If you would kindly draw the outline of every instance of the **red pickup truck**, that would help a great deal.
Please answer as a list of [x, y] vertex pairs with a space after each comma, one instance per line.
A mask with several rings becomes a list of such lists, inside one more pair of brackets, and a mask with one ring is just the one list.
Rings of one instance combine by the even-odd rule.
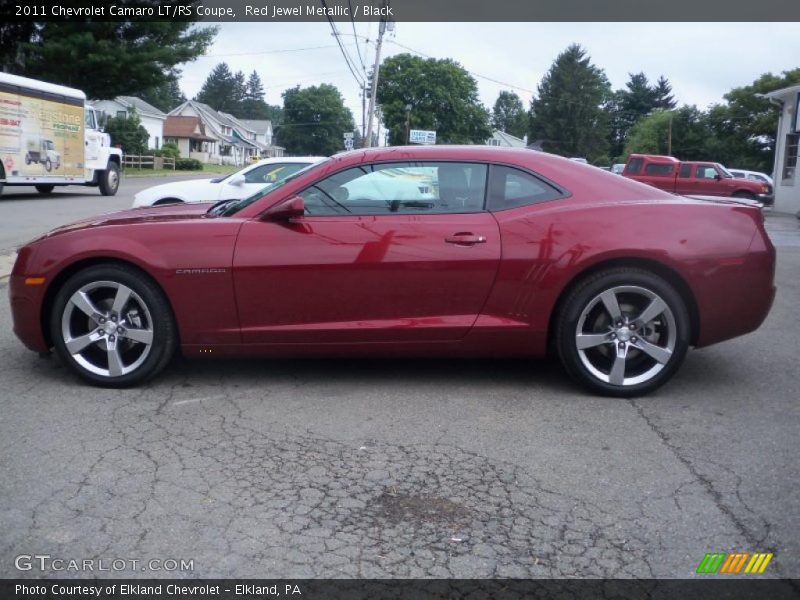
[[719, 163], [696, 161], [680, 161], [672, 156], [631, 154], [626, 163], [622, 175], [667, 191], [683, 195], [728, 196], [757, 200], [770, 205], [774, 199], [772, 187], [764, 183], [735, 178]]

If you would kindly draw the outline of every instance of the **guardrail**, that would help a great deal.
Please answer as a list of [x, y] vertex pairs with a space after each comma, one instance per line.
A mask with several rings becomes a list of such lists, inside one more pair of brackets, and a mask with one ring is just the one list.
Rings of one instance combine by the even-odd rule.
[[175, 170], [175, 159], [166, 157], [139, 155], [129, 155], [127, 154], [123, 156], [123, 168], [153, 169], [170, 169]]

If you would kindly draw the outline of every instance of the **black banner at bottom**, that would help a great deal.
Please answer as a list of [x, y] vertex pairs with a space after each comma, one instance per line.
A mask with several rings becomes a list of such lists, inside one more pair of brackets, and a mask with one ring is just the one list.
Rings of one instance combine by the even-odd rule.
[[742, 577], [726, 579], [659, 580], [655, 579], [598, 580], [584, 579], [554, 580], [356, 580], [350, 579], [280, 580], [217, 580], [165, 579], [143, 580], [101, 579], [38, 579], [0, 580], [0, 597], [4, 600], [106, 600], [110, 599], [155, 600], [213, 599], [218, 600], [265, 600], [284, 599], [321, 600], [336, 599], [359, 600], [393, 599], [446, 600], [454, 599], [476, 600], [487, 599], [514, 600], [518, 599], [553, 600], [669, 600], [786, 600], [800, 598], [800, 579], [746, 579]]

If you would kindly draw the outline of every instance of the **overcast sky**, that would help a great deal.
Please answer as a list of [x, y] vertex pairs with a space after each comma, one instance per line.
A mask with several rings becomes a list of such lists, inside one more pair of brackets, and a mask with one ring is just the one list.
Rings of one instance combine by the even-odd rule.
[[[604, 69], [614, 89], [623, 87], [630, 72], [642, 71], [653, 81], [663, 74], [671, 81], [676, 100], [703, 108], [719, 101], [730, 88], [749, 84], [761, 74], [800, 67], [800, 34], [795, 23], [396, 23], [395, 31], [385, 37], [383, 57], [406, 52], [398, 43], [435, 58], [453, 58], [476, 77], [482, 102], [490, 108], [503, 88], [517, 92], [526, 104], [557, 54], [574, 42], [586, 47], [595, 65]], [[358, 85], [348, 70], [327, 23], [224, 23], [206, 56], [184, 66], [181, 88], [190, 99], [198, 92], [209, 71], [219, 62], [226, 61], [233, 71], [258, 72], [266, 88], [266, 100], [272, 104], [282, 104], [281, 93], [289, 87], [331, 83], [340, 89], [359, 126], [361, 122], [361, 104]], [[351, 56], [360, 67], [351, 23], [336, 23]], [[378, 32], [376, 23], [356, 23], [356, 33], [373, 40]], [[374, 45], [358, 40], [364, 62], [370, 64], [374, 59]], [[499, 84], [478, 75], [505, 83]], [[322, 46], [308, 50], [292, 50]]]

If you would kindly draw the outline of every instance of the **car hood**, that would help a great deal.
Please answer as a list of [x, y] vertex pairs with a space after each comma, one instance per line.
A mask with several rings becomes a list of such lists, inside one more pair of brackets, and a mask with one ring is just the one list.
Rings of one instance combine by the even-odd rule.
[[219, 218], [206, 213], [213, 203], [180, 204], [173, 204], [161, 206], [130, 209], [95, 216], [74, 222], [54, 229], [33, 241], [33, 242], [58, 235], [100, 227], [124, 225], [128, 226], [142, 224], [211, 218]]

